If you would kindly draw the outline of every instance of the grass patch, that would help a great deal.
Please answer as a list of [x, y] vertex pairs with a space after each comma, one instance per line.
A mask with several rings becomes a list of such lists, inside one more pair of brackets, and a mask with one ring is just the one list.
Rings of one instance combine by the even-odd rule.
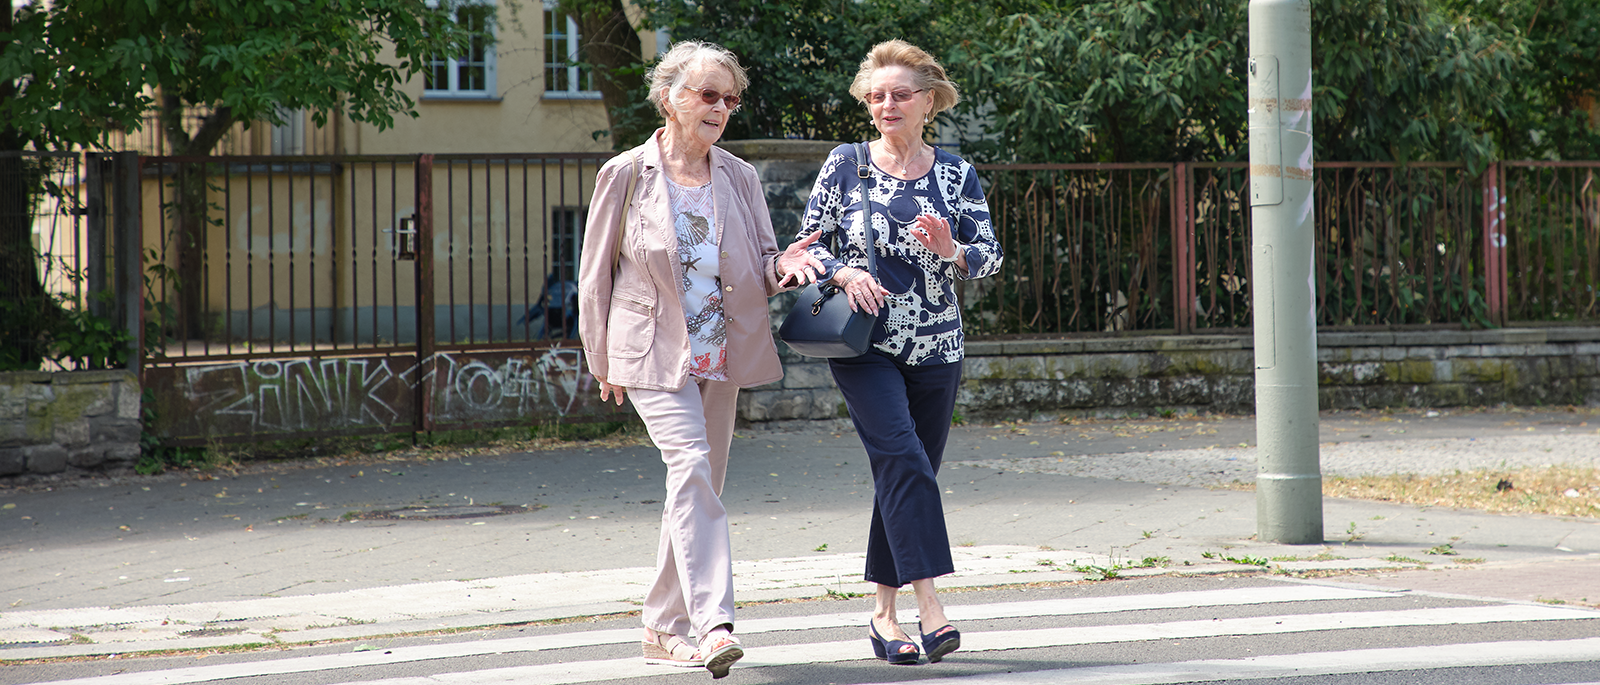
[[1323, 491], [1325, 496], [1431, 506], [1474, 509], [1497, 513], [1558, 515], [1600, 518], [1600, 468], [1559, 465], [1550, 467], [1514, 469], [1482, 469], [1435, 476], [1412, 475], [1345, 477], [1324, 478]]

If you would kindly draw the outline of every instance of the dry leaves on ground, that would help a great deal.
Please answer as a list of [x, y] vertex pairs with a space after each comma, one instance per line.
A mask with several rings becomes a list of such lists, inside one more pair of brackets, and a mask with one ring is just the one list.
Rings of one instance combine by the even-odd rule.
[[1432, 506], [1475, 509], [1499, 513], [1562, 515], [1600, 518], [1600, 468], [1558, 465], [1554, 466], [1506, 470], [1485, 469], [1442, 475], [1407, 475], [1344, 477], [1329, 476], [1324, 479], [1323, 492], [1325, 496]]

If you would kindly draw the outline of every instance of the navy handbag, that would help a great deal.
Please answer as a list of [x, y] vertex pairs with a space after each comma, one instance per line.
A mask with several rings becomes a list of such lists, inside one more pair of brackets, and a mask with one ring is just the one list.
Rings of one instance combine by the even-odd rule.
[[[823, 358], [840, 358], [855, 357], [865, 353], [871, 345], [870, 336], [879, 316], [863, 311], [853, 311], [843, 290], [833, 283], [814, 282], [803, 289], [793, 307], [779, 328], [779, 337], [792, 349], [804, 356]], [[876, 279], [876, 260], [872, 237], [871, 206], [868, 182], [870, 174], [867, 165], [866, 143], [856, 143], [855, 148], [863, 201], [862, 214], [864, 231], [867, 239], [868, 272]]]

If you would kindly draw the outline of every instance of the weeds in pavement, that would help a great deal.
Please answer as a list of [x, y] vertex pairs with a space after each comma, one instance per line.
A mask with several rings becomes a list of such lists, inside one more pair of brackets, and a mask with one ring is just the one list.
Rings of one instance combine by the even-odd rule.
[[1356, 523], [1353, 521], [1348, 524], [1346, 533], [1348, 537], [1347, 542], [1355, 542], [1364, 537], [1364, 534], [1358, 532]]
[[1265, 567], [1271, 563], [1268, 559], [1260, 557], [1240, 556], [1227, 556], [1220, 553], [1209, 551], [1205, 551], [1200, 554], [1204, 558], [1223, 561], [1243, 565], [1247, 565]]

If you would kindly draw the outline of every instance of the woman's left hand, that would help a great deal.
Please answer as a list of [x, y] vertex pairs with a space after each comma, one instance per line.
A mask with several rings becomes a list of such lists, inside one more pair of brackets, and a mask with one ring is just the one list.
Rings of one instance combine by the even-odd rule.
[[785, 288], [791, 285], [806, 285], [816, 281], [827, 268], [820, 260], [810, 254], [806, 248], [821, 237], [822, 231], [818, 230], [793, 242], [777, 259], [777, 271], [782, 275], [782, 284]]
[[932, 252], [937, 256], [947, 259], [951, 257], [959, 259], [962, 253], [954, 240], [949, 223], [943, 219], [927, 213], [916, 217], [916, 228], [912, 229], [911, 233], [924, 247]]

